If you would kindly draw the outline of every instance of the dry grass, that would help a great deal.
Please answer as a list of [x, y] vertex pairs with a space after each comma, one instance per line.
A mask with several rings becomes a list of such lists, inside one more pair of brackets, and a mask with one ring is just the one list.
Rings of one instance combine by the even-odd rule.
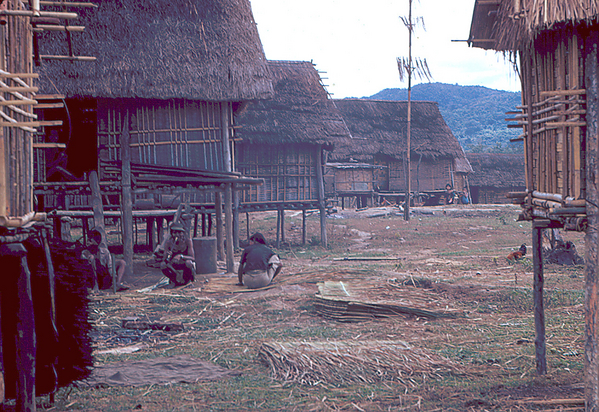
[[[509, 266], [504, 257], [522, 243], [531, 243], [530, 224], [515, 221], [518, 212], [508, 209], [484, 213], [464, 208], [459, 216], [448, 214], [418, 215], [406, 222], [396, 215], [362, 219], [355, 211], [329, 221], [330, 248], [300, 244], [301, 232], [288, 226], [288, 245], [278, 251], [286, 266], [275, 288], [245, 293], [232, 286], [237, 279], [231, 274], [197, 280], [193, 287], [145, 294], [96, 295], [92, 304], [97, 364], [183, 354], [188, 354], [240, 372], [240, 376], [213, 382], [136, 388], [124, 387], [71, 387], [59, 392], [54, 410], [121, 411], [135, 409], [147, 411], [240, 410], [456, 411], [479, 410], [541, 410], [579, 407], [562, 403], [558, 400], [582, 398], [583, 349], [582, 267], [546, 266], [546, 314], [548, 375], [539, 378], [535, 373], [534, 318], [532, 311], [532, 267], [528, 259]], [[319, 316], [315, 306], [318, 282], [343, 281], [358, 288], [369, 300], [403, 298], [423, 299], [426, 306], [435, 299], [462, 314], [454, 318], [432, 318], [405, 315], [357, 322], [339, 322]], [[142, 319], [183, 323], [184, 332], [131, 331], [121, 328], [121, 318], [134, 315]], [[265, 214], [255, 216], [250, 226], [273, 240], [276, 221]], [[334, 261], [343, 256], [371, 255], [399, 256], [399, 262]], [[122, 354], [99, 352], [138, 344], [141, 350]], [[582, 251], [585, 247], [580, 234], [564, 233]], [[309, 233], [317, 233], [317, 215], [308, 220]], [[139, 272], [139, 279], [159, 278], [159, 274]]]

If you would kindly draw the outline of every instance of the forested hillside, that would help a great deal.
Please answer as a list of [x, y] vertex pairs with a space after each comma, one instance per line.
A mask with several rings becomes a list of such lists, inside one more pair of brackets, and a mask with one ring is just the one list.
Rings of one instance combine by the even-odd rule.
[[[514, 116], [504, 114], [515, 109], [521, 102], [520, 93], [496, 90], [480, 86], [463, 86], [440, 83], [424, 83], [412, 87], [412, 100], [437, 101], [440, 110], [446, 122], [466, 152], [489, 152], [518, 153], [523, 150], [522, 142], [511, 143], [509, 139], [517, 137], [522, 133], [521, 129], [508, 129], [505, 118]], [[390, 100], [407, 100], [407, 89], [386, 89], [365, 99]]]

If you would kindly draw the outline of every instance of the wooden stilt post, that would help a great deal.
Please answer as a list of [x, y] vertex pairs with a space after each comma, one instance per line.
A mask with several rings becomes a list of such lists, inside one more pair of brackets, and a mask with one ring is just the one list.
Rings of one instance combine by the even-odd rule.
[[250, 225], [249, 212], [246, 212], [246, 231], [247, 241], [249, 244], [249, 240], [251, 236], [250, 231]]
[[154, 251], [156, 247], [157, 243], [156, 242], [157, 238], [156, 234], [157, 230], [156, 225], [157, 219], [153, 217], [151, 217], [147, 219], [147, 232], [149, 237], [149, 241], [148, 243], [151, 251]]
[[35, 326], [31, 284], [31, 275], [28, 266], [26, 255], [26, 249], [21, 245], [22, 250], [19, 254], [21, 265], [21, 272], [18, 279], [18, 308], [16, 308], [17, 315], [16, 358], [16, 362], [18, 374], [17, 380], [16, 407], [19, 411], [36, 411], [35, 386], [35, 369], [36, 349]]
[[218, 260], [224, 260], [225, 258], [224, 237], [223, 234], [222, 209], [222, 196], [220, 190], [215, 193], [215, 222], [216, 226], [217, 248], [217, 254]]
[[281, 235], [281, 244], [282, 246], [285, 242], [285, 210], [283, 206], [281, 208], [281, 216], [280, 221], [281, 229], [280, 227]]
[[543, 299], [544, 277], [542, 255], [542, 225], [540, 228], [533, 220], [533, 261], [534, 279], [533, 294], [535, 322], [535, 332], [536, 369], [538, 375], [543, 375], [547, 373], [545, 332], [545, 323]]
[[234, 251], [233, 228], [233, 218], [232, 205], [233, 201], [232, 196], [232, 184], [228, 183], [225, 186], [225, 218], [226, 240], [226, 267], [227, 273], [232, 273], [234, 270]]
[[586, 40], [585, 61], [585, 77], [587, 121], [586, 142], [586, 211], [588, 222], [585, 238], [586, 251], [585, 258], [585, 358], [585, 395], [586, 411], [599, 411], [599, 286], [598, 270], [599, 266], [598, 240], [599, 226], [599, 196], [597, 184], [599, 173], [599, 163], [597, 158], [599, 151], [599, 78], [597, 46], [599, 42], [599, 36], [596, 31], [591, 31], [589, 36]]
[[[225, 200], [224, 204], [225, 212], [225, 226], [227, 242], [226, 243], [226, 263], [227, 273], [233, 272], [234, 264], [234, 247], [235, 241], [233, 238], [234, 233], [233, 226], [233, 186], [230, 182], [225, 185]], [[231, 106], [229, 102], [223, 102], [221, 105], [221, 132], [223, 152], [224, 166], [226, 172], [232, 172], [232, 155], [230, 137], [230, 126]]]
[[233, 229], [234, 249], [237, 250], [239, 249], [240, 230], [239, 213], [239, 206], [240, 202], [239, 197], [239, 191], [237, 190], [235, 185], [233, 185]]
[[322, 246], [326, 248], [328, 245], [326, 227], [326, 207], [325, 202], [323, 173], [322, 156], [322, 146], [318, 145], [315, 153], [316, 157], [316, 176], [318, 188], [318, 199], [320, 215], [321, 243]]
[[280, 241], [281, 215], [281, 211], [279, 207], [277, 210], [276, 235], [275, 247], [278, 249], [279, 249], [281, 244]]
[[306, 209], [302, 209], [302, 245], [305, 246], [306, 242]]
[[[95, 170], [90, 172], [89, 177], [89, 181], [91, 193], [91, 199], [93, 214], [94, 227], [100, 231], [102, 238], [100, 246], [107, 248], [107, 243], [105, 226], [102, 197], [100, 188], [98, 175]], [[97, 290], [99, 289], [97, 276], [94, 274], [94, 282], [93, 289]]]
[[[121, 219], [123, 239], [123, 256], [126, 264], [125, 269], [125, 277], [129, 277], [132, 275], [133, 259], [133, 228], [132, 201], [131, 178], [131, 154], [129, 124], [129, 113], [127, 109], [123, 123], [120, 145], [121, 149], [122, 171], [121, 181], [122, 187]], [[113, 279], [113, 291], [116, 292], [116, 279]]]
[[[51, 256], [51, 254], [46, 231], [42, 228], [41, 235], [47, 264], [48, 276], [48, 287], [50, 298], [50, 326], [52, 330], [52, 343], [56, 345], [58, 344], [58, 332], [56, 322], [55, 286], [55, 273]], [[58, 358], [56, 353], [51, 364], [53, 374], [54, 382], [53, 390], [51, 392], [52, 397], [58, 388], [58, 378], [57, 374]], [[44, 342], [44, 344], [49, 344], [49, 342]]]

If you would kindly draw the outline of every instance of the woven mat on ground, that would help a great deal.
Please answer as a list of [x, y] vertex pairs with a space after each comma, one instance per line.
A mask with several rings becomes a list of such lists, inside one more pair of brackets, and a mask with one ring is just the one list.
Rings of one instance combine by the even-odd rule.
[[127, 361], [108, 364], [94, 368], [90, 376], [84, 383], [93, 386], [99, 385], [120, 386], [139, 386], [155, 384], [190, 383], [216, 380], [232, 376], [239, 376], [241, 372], [224, 368], [215, 364], [185, 355], [166, 357], [137, 361]]

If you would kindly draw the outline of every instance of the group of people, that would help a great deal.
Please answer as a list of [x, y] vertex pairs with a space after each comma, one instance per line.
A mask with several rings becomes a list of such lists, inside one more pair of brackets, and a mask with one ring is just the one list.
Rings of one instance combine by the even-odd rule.
[[464, 187], [461, 193], [454, 191], [453, 186], [448, 183], [445, 187], [445, 191], [441, 199], [443, 204], [470, 204], [470, 199], [467, 187]]
[[[159, 263], [159, 267], [162, 272], [169, 280], [169, 288], [183, 286], [193, 282], [195, 278], [196, 267], [195, 262], [195, 253], [192, 240], [184, 226], [178, 223], [173, 223], [170, 227], [169, 235], [165, 242], [154, 251], [154, 259]], [[264, 287], [270, 284], [283, 268], [280, 259], [266, 244], [266, 240], [261, 233], [256, 233], [250, 237], [250, 245], [244, 249], [239, 265], [238, 274], [238, 285], [254, 289]], [[126, 265], [124, 259], [116, 259], [110, 252], [100, 229], [95, 228], [90, 231], [88, 248], [82, 253], [82, 257], [89, 261], [93, 269], [98, 289], [108, 289], [113, 287], [113, 281], [117, 282], [116, 290], [121, 291], [129, 289], [122, 284]]]

